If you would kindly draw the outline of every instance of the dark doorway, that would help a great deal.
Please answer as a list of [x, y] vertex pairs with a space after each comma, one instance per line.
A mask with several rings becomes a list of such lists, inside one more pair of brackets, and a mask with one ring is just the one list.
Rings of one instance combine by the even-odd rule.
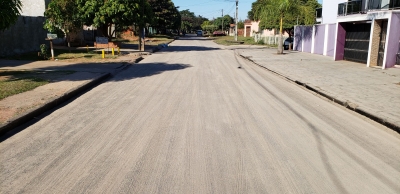
[[371, 23], [346, 23], [345, 28], [346, 32], [346, 36], [344, 52], [344, 59], [350, 61], [358, 62], [367, 64], [368, 59], [369, 43], [370, 39], [371, 27]]
[[251, 29], [251, 27], [250, 26], [246, 26], [246, 37], [250, 37]]

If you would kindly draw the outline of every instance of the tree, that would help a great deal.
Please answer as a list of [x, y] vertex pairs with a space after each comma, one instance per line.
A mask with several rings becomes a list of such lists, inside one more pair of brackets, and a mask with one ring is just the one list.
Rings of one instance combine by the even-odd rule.
[[100, 0], [77, 0], [77, 5], [79, 12], [80, 19], [84, 24], [89, 25], [93, 25], [99, 28], [103, 35], [104, 36], [108, 36], [110, 40], [113, 34], [115, 33], [111, 31], [111, 26], [114, 25], [116, 30], [120, 30], [125, 29], [133, 24], [138, 24], [138, 26], [145, 26], [146, 23], [151, 23], [153, 18], [152, 10], [149, 4], [146, 0], [110, 0], [106, 1]]
[[195, 14], [194, 13], [189, 11], [189, 9], [184, 10], [180, 11], [181, 19], [181, 26], [182, 30], [189, 31], [193, 30], [192, 29], [195, 16]]
[[238, 29], [244, 29], [244, 22], [243, 21], [239, 21], [238, 24]]
[[69, 33], [74, 31], [83, 26], [78, 16], [78, 11], [75, 0], [52, 0], [49, 4], [47, 9], [45, 10], [44, 15], [46, 19], [44, 26], [44, 28], [53, 33], [55, 33], [61, 36], [66, 35], [66, 39], [68, 43], [68, 46], [70, 46], [70, 38]]
[[181, 16], [177, 8], [171, 0], [148, 0], [150, 5], [152, 8], [154, 15], [154, 21], [152, 24], [153, 27], [165, 34], [167, 31], [167, 29], [172, 29], [177, 30], [180, 28], [181, 22]]
[[300, 21], [299, 24], [304, 24], [309, 25], [315, 23], [315, 9], [319, 4], [314, 0], [258, 0], [252, 4], [252, 10], [248, 13], [248, 17], [252, 19], [260, 22], [260, 27], [264, 29], [273, 29], [279, 28], [280, 35], [278, 47], [278, 52], [279, 54], [283, 53], [283, 42], [282, 38], [284, 29], [290, 32], [290, 31], [297, 22]]
[[208, 19], [201, 16], [202, 15], [197, 16], [192, 12], [189, 11], [189, 9], [184, 10], [180, 11], [181, 19], [181, 27], [183, 30], [190, 31], [198, 30], [202, 29], [201, 25], [202, 25], [204, 21], [208, 21]]
[[201, 28], [203, 31], [212, 32], [218, 29], [219, 28], [215, 25], [214, 25], [212, 21], [207, 21], [209, 20], [205, 21], [204, 21], [201, 26]]
[[193, 30], [198, 30], [202, 29], [201, 26], [202, 25], [204, 21], [208, 21], [208, 19], [203, 17], [201, 15], [194, 17], [194, 18], [192, 26]]
[[134, 24], [139, 27], [139, 50], [144, 51], [144, 44], [143, 30], [147, 24], [152, 23], [153, 19], [153, 14], [152, 9], [150, 5], [147, 0], [77, 0], [78, 7], [79, 11], [80, 20], [85, 24], [89, 25], [93, 25], [99, 28], [103, 35], [103, 36], [107, 36], [111, 40], [114, 33], [111, 30], [112, 25], [114, 25], [116, 30], [120, 30], [125, 29]]
[[[218, 17], [218, 18], [214, 20], [214, 25], [218, 26], [218, 29], [224, 29], [225, 30], [229, 28], [230, 26], [230, 24], [232, 24], [234, 20], [230, 15], [226, 15], [223, 17]], [[223, 28], [222, 28], [222, 24], [224, 25]]]
[[22, 5], [20, 0], [1, 0], [0, 3], [0, 31], [2, 31], [6, 29], [16, 22], [17, 21], [19, 16], [20, 16], [20, 13]]

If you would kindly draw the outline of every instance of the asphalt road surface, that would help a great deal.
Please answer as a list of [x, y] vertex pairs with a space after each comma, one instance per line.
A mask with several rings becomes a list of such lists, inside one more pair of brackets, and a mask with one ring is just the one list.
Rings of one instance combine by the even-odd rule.
[[170, 47], [150, 56], [66, 105], [56, 110], [30, 126], [0, 143], [0, 193], [298, 193], [400, 193], [400, 136], [395, 132], [323, 99], [302, 88], [235, 56], [236, 51], [219, 46], [208, 40], [193, 37], [173, 42]]

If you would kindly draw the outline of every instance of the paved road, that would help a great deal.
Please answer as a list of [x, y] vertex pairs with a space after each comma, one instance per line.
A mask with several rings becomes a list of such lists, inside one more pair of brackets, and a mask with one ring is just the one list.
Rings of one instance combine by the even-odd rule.
[[[147, 58], [140, 63], [119, 74], [111, 80], [93, 89], [67, 105], [59, 109], [17, 134], [0, 143], [0, 193], [400, 193], [400, 136], [396, 133], [327, 101], [260, 68], [235, 57], [234, 51], [220, 47], [210, 41], [192, 39], [176, 41], [168, 48]], [[244, 67], [238, 70], [239, 63]]]

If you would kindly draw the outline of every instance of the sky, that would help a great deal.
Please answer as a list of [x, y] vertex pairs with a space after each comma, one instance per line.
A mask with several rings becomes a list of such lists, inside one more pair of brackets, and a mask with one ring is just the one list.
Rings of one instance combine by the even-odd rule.
[[[196, 15], [200, 15], [211, 20], [214, 18], [221, 17], [222, 13], [222, 9], [224, 16], [228, 14], [234, 18], [235, 11], [236, 9], [235, 4], [236, 0], [172, 0], [176, 6], [180, 6], [179, 11], [188, 9]], [[238, 15], [239, 20], [243, 20], [247, 19], [247, 14], [251, 9], [251, 4], [257, 0], [239, 0]], [[322, 4], [322, 0], [317, 1]]]

